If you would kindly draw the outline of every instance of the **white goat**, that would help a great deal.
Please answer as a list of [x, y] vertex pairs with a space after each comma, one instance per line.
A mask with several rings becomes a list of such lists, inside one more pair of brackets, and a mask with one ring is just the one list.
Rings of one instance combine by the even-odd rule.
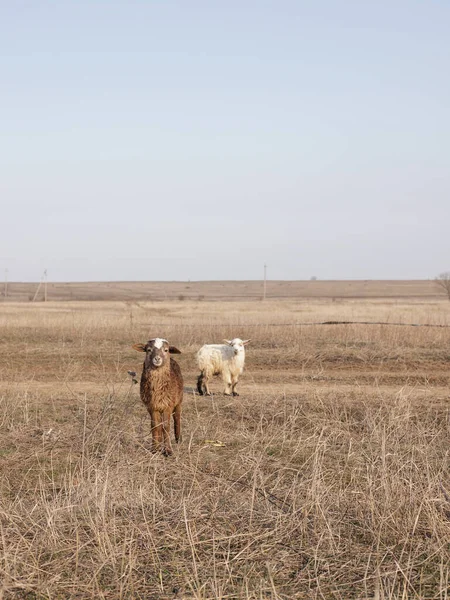
[[200, 374], [197, 381], [197, 390], [200, 395], [210, 395], [208, 384], [209, 380], [212, 376], [221, 374], [225, 385], [224, 395], [239, 396], [235, 389], [239, 378], [243, 371], [245, 359], [245, 345], [249, 343], [250, 339], [242, 341], [239, 337], [232, 340], [224, 340], [225, 344], [215, 344], [205, 345], [201, 347], [197, 354], [197, 363], [200, 369]]

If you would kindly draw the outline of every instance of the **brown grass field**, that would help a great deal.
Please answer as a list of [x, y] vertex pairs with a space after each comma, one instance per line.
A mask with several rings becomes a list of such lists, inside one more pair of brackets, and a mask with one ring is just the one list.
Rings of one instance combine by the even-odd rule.
[[[244, 299], [199, 298], [178, 300], [96, 301], [6, 302], [0, 305], [0, 599], [139, 599], [143, 600], [196, 599], [450, 599], [450, 328], [362, 325], [309, 326], [304, 323], [328, 320], [372, 321], [450, 325], [450, 303], [425, 286], [397, 297], [370, 289], [367, 298], [351, 299], [333, 289], [322, 298]], [[141, 368], [141, 357], [130, 345], [161, 335], [183, 351], [178, 359], [185, 378], [182, 443], [174, 448], [174, 458], [151, 454], [150, 419], [126, 370]], [[247, 351], [246, 369], [237, 388], [241, 395], [233, 399], [223, 396], [221, 380], [213, 381], [214, 398], [197, 396], [195, 354], [201, 344], [237, 336], [252, 339]]]
[[[125, 281], [108, 282], [47, 283], [47, 296], [49, 300], [58, 301], [73, 300], [96, 301], [128, 301], [203, 300], [259, 300], [263, 294], [263, 282], [256, 280], [244, 281], [129, 282]], [[389, 280], [383, 281], [361, 280], [350, 280], [346, 281], [267, 281], [267, 299], [284, 299], [307, 300], [313, 298], [333, 298], [337, 300], [347, 298], [361, 298], [420, 299], [433, 300], [445, 297], [443, 290], [432, 280]], [[44, 300], [44, 286], [36, 283], [9, 283], [7, 290], [8, 299], [14, 301], [31, 301], [37, 293], [36, 300]], [[5, 293], [1, 289], [0, 298]]]

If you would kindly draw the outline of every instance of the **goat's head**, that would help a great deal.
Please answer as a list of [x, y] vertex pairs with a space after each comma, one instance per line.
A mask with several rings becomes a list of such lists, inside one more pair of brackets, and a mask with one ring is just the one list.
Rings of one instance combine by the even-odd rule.
[[244, 346], [250, 342], [251, 341], [250, 339], [246, 340], [242, 340], [239, 338], [235, 338], [231, 340], [222, 340], [225, 342], [233, 348], [234, 352], [236, 355], [240, 353], [245, 352], [245, 350]]
[[144, 369], [158, 369], [170, 363], [169, 354], [181, 354], [180, 350], [173, 346], [170, 346], [167, 340], [162, 338], [155, 338], [150, 340], [145, 344], [134, 344], [132, 348], [137, 351], [146, 353], [144, 364]]

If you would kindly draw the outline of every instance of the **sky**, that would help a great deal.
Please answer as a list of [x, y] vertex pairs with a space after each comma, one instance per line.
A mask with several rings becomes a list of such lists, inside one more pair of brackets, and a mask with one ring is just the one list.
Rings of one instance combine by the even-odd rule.
[[9, 281], [38, 281], [46, 267], [49, 281], [262, 279], [265, 263], [268, 279], [424, 279], [450, 269], [450, 3], [446, 0], [308, 0], [0, 0], [0, 280], [6, 268]]

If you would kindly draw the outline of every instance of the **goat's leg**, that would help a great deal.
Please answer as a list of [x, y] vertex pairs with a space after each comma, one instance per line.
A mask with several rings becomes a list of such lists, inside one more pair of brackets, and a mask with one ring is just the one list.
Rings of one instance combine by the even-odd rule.
[[232, 383], [231, 378], [227, 375], [224, 379], [225, 386], [224, 395], [230, 396], [232, 393]]
[[152, 452], [159, 452], [161, 449], [162, 427], [161, 413], [153, 409], [150, 413], [151, 417], [152, 433]]
[[233, 380], [231, 371], [228, 365], [224, 363], [222, 373], [222, 379], [225, 386], [224, 391], [224, 395], [229, 396], [232, 394], [232, 384]]
[[175, 438], [176, 442], [178, 443], [182, 441], [181, 430], [181, 404], [177, 404], [179, 405], [176, 405], [173, 411], [174, 428]]
[[166, 457], [173, 453], [171, 446], [170, 439], [170, 422], [171, 412], [169, 408], [162, 415], [163, 431], [164, 445], [163, 453]]
[[200, 395], [205, 395], [210, 396], [209, 385], [208, 386], [210, 375], [209, 371], [202, 370], [200, 375], [198, 379], [198, 390]]
[[200, 396], [204, 394], [203, 387], [203, 380], [204, 376], [203, 372], [201, 372], [197, 380], [197, 390]]
[[232, 378], [232, 382], [231, 386], [232, 390], [232, 396], [239, 396], [239, 395], [235, 389], [238, 382], [238, 379], [236, 378]]

